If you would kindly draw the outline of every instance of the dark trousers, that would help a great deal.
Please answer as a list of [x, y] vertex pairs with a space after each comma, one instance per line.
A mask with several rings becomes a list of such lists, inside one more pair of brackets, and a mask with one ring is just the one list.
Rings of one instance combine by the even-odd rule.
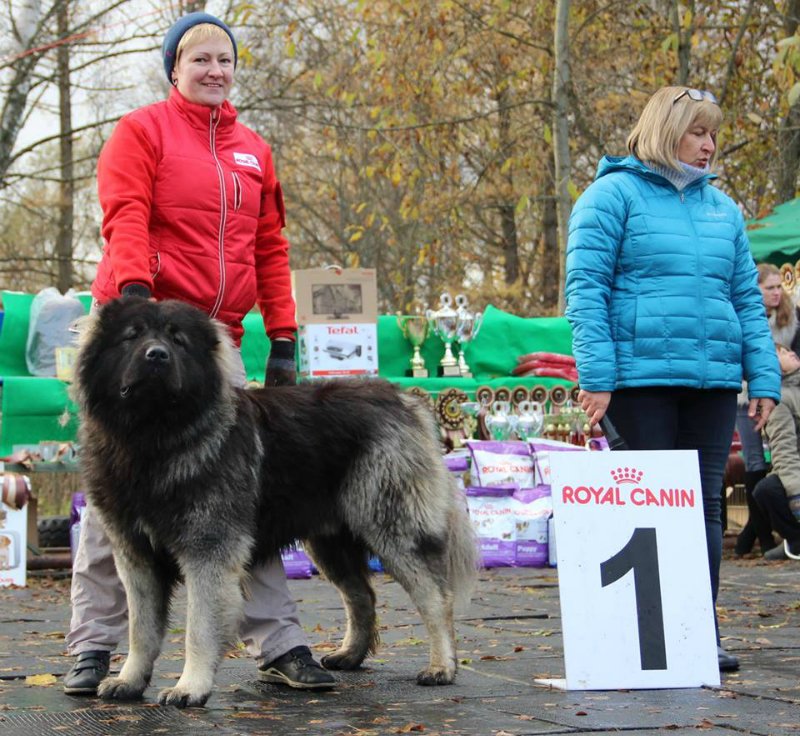
[[800, 546], [800, 524], [790, 509], [784, 486], [777, 475], [772, 474], [759, 481], [755, 487], [754, 496], [756, 502], [768, 517], [772, 527], [781, 537], [787, 541], [793, 551]]
[[722, 550], [721, 497], [720, 490], [732, 439], [736, 413], [737, 390], [702, 390], [679, 387], [648, 387], [644, 388], [621, 389], [613, 392], [607, 414], [621, 436], [632, 450], [665, 450], [684, 449], [697, 450], [698, 454], [708, 556], [713, 602], [717, 598]]

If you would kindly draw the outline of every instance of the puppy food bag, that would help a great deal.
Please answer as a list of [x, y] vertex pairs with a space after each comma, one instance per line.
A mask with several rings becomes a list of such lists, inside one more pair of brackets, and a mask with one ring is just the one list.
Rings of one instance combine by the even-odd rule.
[[467, 441], [471, 457], [470, 479], [473, 486], [478, 487], [516, 486], [518, 488], [529, 488], [534, 486], [534, 462], [530, 447], [527, 442], [515, 441], [476, 441]]
[[482, 566], [488, 568], [514, 565], [515, 557], [516, 527], [511, 489], [468, 487], [466, 493], [470, 518], [477, 535]]
[[540, 485], [531, 489], [524, 489], [514, 492], [512, 500], [515, 514], [516, 541], [515, 546], [515, 566], [524, 567], [545, 567], [548, 562], [548, 540], [547, 521], [552, 512], [551, 490], [549, 486]]

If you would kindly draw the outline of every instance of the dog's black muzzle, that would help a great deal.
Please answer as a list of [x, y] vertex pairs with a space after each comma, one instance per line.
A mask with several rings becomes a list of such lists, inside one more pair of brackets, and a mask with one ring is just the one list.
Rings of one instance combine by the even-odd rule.
[[157, 389], [171, 391], [179, 387], [174, 357], [170, 346], [159, 340], [149, 340], [135, 351], [135, 357], [124, 372], [120, 390], [120, 396], [125, 399], [139, 386], [146, 386], [151, 389]]

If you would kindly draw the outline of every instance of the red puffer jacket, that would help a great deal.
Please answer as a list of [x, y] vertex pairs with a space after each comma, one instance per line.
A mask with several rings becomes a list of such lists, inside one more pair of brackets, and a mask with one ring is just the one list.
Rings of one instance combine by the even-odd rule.
[[260, 136], [236, 120], [236, 109], [227, 102], [217, 109], [190, 103], [174, 87], [168, 100], [137, 109], [121, 119], [103, 149], [98, 164], [98, 192], [103, 214], [102, 232], [105, 245], [91, 293], [101, 303], [116, 297], [127, 283], [145, 284], [156, 299], [176, 298], [194, 305], [227, 324], [237, 344], [241, 340], [243, 316], [258, 302], [269, 338], [293, 338], [296, 326], [286, 239], [280, 234], [285, 218], [281, 189], [274, 172], [270, 148]]

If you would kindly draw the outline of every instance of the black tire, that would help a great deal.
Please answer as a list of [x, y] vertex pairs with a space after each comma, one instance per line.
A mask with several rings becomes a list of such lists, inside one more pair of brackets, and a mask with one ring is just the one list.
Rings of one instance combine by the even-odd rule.
[[39, 539], [39, 546], [43, 548], [60, 547], [70, 547], [70, 517], [66, 516], [51, 516], [39, 518], [37, 524]]

